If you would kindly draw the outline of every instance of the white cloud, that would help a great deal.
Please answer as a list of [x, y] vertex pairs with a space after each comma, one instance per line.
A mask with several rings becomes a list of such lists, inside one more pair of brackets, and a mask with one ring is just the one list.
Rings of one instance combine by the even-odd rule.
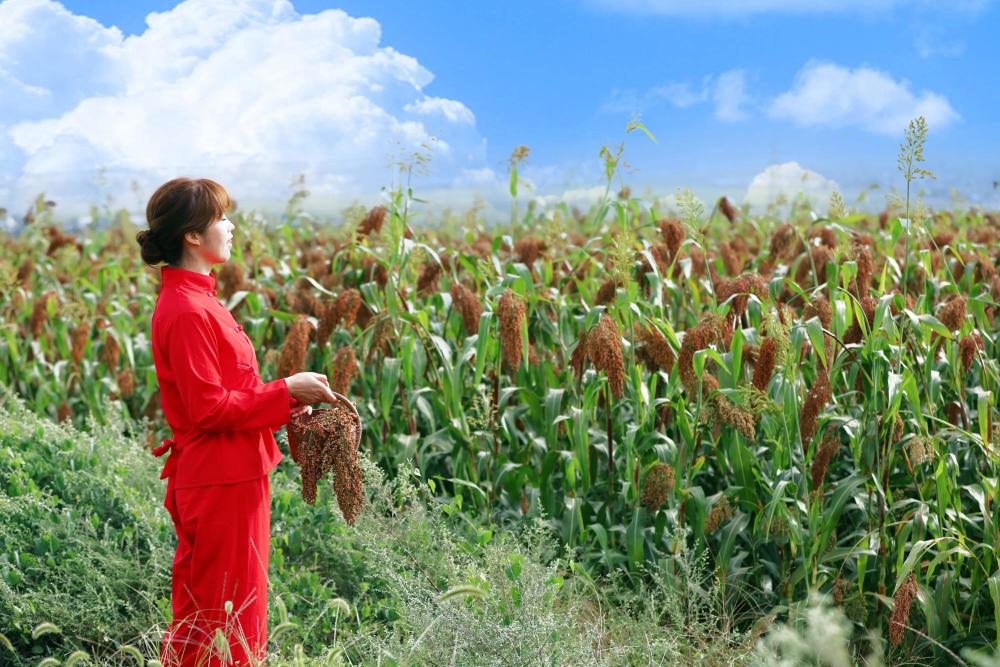
[[637, 0], [587, 0], [588, 4], [607, 10], [644, 15], [658, 15], [691, 17], [742, 16], [771, 13], [802, 14], [831, 13], [852, 13], [871, 14], [889, 11], [898, 8], [974, 13], [981, 12], [991, 0], [955, 0], [951, 3], [940, 0]]
[[725, 121], [736, 121], [744, 119], [747, 115], [742, 108], [750, 101], [745, 91], [746, 85], [746, 74], [741, 70], [733, 70], [724, 73], [719, 76], [713, 92], [713, 100], [715, 104], [715, 116], [719, 119]]
[[813, 171], [802, 167], [795, 161], [769, 166], [755, 176], [748, 187], [744, 200], [754, 207], [763, 208], [780, 196], [790, 199], [800, 193], [807, 197], [814, 205], [827, 201], [834, 190], [839, 190], [837, 183]]
[[439, 114], [445, 117], [449, 122], [472, 125], [476, 122], [472, 112], [465, 105], [458, 101], [441, 98], [434, 98], [428, 97], [417, 102], [406, 105], [403, 110], [424, 115], [432, 115]]
[[[557, 195], [538, 195], [534, 197], [535, 202], [542, 207], [554, 206], [563, 203], [571, 207], [575, 206], [585, 210], [600, 200], [606, 193], [606, 185], [593, 185], [595, 186], [570, 188]], [[612, 190], [608, 196], [614, 197], [616, 191]]]
[[[476, 130], [474, 113], [459, 101], [429, 96], [424, 91], [434, 76], [415, 59], [381, 44], [381, 26], [371, 18], [353, 18], [338, 9], [299, 16], [288, 0], [186, 0], [167, 12], [149, 14], [145, 32], [128, 38], [51, 0], [6, 0], [0, 4], [0, 140], [1, 206], [26, 206], [41, 189], [59, 202], [62, 212], [102, 201], [106, 192], [118, 194], [120, 204], [143, 205], [126, 197], [134, 180], [145, 197], [162, 181], [180, 174], [212, 177], [226, 184], [241, 203], [256, 205], [287, 199], [289, 178], [303, 172], [314, 201], [340, 201], [373, 196], [390, 178], [389, 161], [418, 149], [421, 144], [432, 144], [431, 176], [447, 181], [464, 170], [482, 167], [486, 144]], [[97, 167], [106, 168], [98, 180]]]
[[740, 69], [734, 69], [715, 76], [711, 75], [705, 76], [699, 85], [695, 86], [688, 82], [675, 82], [652, 87], [641, 93], [630, 89], [612, 91], [611, 98], [602, 105], [601, 111], [613, 113], [626, 113], [641, 112], [653, 107], [666, 104], [683, 109], [711, 101], [715, 105], [714, 116], [720, 120], [727, 121], [741, 120], [746, 117], [744, 107], [749, 104], [750, 99], [746, 92], [746, 72]]
[[966, 45], [963, 40], [948, 39], [941, 31], [929, 26], [924, 26], [919, 29], [914, 39], [914, 45], [920, 57], [926, 59], [938, 56], [945, 57], [959, 57], [965, 52]]
[[910, 119], [922, 114], [931, 128], [943, 127], [959, 119], [958, 115], [944, 96], [926, 90], [915, 96], [906, 80], [895, 80], [885, 73], [865, 66], [853, 69], [829, 63], [811, 62], [798, 72], [791, 89], [774, 99], [769, 110], [771, 117], [790, 120], [800, 125], [837, 127], [856, 126], [869, 131], [894, 135], [902, 133]]

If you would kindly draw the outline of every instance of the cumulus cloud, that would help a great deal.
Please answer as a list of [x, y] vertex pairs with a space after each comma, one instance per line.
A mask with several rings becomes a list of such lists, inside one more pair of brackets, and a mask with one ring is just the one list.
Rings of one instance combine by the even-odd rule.
[[716, 75], [708, 75], [697, 85], [687, 82], [674, 82], [653, 87], [641, 92], [629, 89], [612, 91], [612, 95], [601, 107], [602, 111], [612, 113], [626, 113], [641, 112], [651, 108], [665, 104], [682, 109], [711, 101], [714, 105], [714, 116], [720, 120], [731, 121], [741, 120], [746, 117], [745, 107], [749, 104], [750, 98], [746, 91], [746, 72], [740, 69], [735, 69]]
[[827, 201], [834, 190], [839, 190], [837, 183], [792, 161], [768, 166], [754, 177], [747, 190], [744, 201], [757, 208], [764, 208], [780, 196], [790, 199], [801, 193], [815, 205]]
[[830, 63], [810, 62], [797, 74], [791, 89], [777, 96], [770, 105], [769, 113], [773, 118], [790, 120], [800, 125], [837, 127], [856, 126], [869, 131], [888, 134], [901, 134], [910, 119], [922, 114], [931, 128], [943, 127], [957, 120], [959, 116], [944, 96], [930, 91], [912, 92], [908, 81], [894, 79], [886, 73], [867, 67], [849, 68]]
[[475, 115], [463, 103], [426, 94], [433, 75], [414, 58], [381, 44], [381, 29], [372, 18], [354, 18], [339, 10], [299, 15], [288, 0], [186, 0], [167, 12], [149, 14], [145, 32], [128, 37], [89, 18], [73, 14], [54, 0], [6, 0], [0, 4], [0, 145], [0, 206], [24, 205], [43, 189], [64, 209], [101, 201], [107, 192], [128, 193], [134, 188], [148, 195], [157, 184], [178, 174], [210, 176], [228, 185], [241, 203], [259, 205], [287, 198], [290, 178], [303, 172], [314, 202], [343, 203], [354, 197], [371, 197], [390, 180], [390, 163], [431, 145], [431, 175], [445, 182], [469, 169], [482, 168], [486, 144], [475, 128]]
[[691, 17], [735, 17], [759, 14], [778, 14], [857, 13], [870, 14], [889, 11], [898, 8], [976, 13], [980, 12], [989, 4], [989, 0], [957, 0], [947, 3], [941, 0], [707, 0], [588, 0], [588, 4], [607, 10], [645, 15], [657, 15]]

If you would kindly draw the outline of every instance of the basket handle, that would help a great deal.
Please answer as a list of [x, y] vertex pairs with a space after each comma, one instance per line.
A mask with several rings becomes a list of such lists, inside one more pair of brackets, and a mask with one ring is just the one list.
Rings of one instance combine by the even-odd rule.
[[341, 402], [350, 407], [357, 421], [358, 431], [357, 444], [360, 444], [363, 429], [362, 422], [360, 415], [352, 401], [345, 396], [331, 389], [331, 393]]

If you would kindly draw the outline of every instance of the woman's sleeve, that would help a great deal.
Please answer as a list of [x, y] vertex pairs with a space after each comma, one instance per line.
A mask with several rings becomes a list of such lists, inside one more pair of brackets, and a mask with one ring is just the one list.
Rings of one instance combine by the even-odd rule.
[[190, 312], [181, 315], [174, 321], [166, 339], [166, 350], [182, 402], [194, 427], [207, 432], [226, 432], [267, 428], [277, 429], [289, 421], [292, 402], [286, 383], [283, 378], [245, 389], [227, 389], [222, 384], [221, 370], [218, 354], [218, 343], [215, 331], [202, 313]]

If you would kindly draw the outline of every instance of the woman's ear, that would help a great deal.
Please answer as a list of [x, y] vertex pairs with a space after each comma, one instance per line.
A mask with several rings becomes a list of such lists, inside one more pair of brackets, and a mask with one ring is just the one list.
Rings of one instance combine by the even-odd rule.
[[184, 239], [194, 246], [200, 246], [201, 242], [201, 237], [199, 233], [193, 231], [189, 231], [185, 233]]

